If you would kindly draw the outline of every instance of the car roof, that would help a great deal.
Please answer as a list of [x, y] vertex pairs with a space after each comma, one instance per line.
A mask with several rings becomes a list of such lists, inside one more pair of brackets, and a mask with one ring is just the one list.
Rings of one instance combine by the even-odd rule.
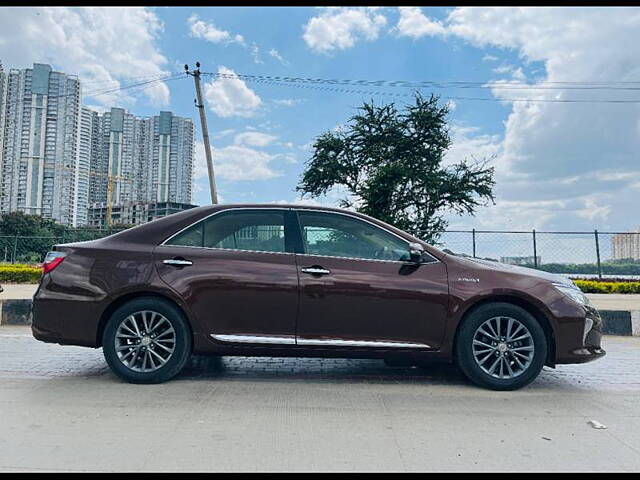
[[305, 204], [285, 203], [224, 203], [226, 204], [207, 205], [193, 208], [166, 216], [144, 224], [128, 229], [97, 241], [102, 244], [112, 244], [129, 243], [144, 244], [161, 242], [175, 233], [208, 216], [218, 211], [234, 209], [289, 209], [322, 211], [347, 214], [373, 223], [383, 228], [390, 230], [408, 241], [417, 240], [411, 235], [375, 218], [353, 211], [335, 207]]

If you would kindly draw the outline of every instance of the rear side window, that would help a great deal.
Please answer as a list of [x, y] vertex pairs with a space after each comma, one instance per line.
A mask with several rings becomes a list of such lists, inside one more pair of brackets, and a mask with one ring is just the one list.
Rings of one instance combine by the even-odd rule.
[[199, 223], [191, 227], [172, 238], [171, 240], [166, 243], [167, 245], [184, 246], [194, 246], [203, 247], [203, 222], [199, 222]]
[[285, 252], [284, 210], [243, 210], [220, 213], [200, 222], [177, 235], [165, 244], [167, 245], [199, 247], [272, 252]]

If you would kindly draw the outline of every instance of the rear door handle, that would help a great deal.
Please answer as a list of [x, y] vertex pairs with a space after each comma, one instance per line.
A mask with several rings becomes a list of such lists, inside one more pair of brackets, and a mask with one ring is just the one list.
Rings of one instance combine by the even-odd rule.
[[330, 270], [323, 268], [319, 266], [314, 266], [310, 267], [302, 267], [301, 272], [310, 274], [315, 275], [326, 275], [331, 273]]
[[193, 262], [185, 259], [181, 259], [176, 258], [172, 259], [166, 259], [162, 262], [167, 265], [178, 266], [189, 266], [193, 264]]

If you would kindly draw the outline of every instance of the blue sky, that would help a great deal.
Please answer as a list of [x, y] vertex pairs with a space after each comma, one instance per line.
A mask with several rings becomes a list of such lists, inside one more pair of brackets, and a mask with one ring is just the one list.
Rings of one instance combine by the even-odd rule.
[[[219, 192], [224, 202], [292, 202], [300, 199], [294, 190], [316, 136], [345, 122], [363, 100], [405, 102], [382, 94], [386, 92], [412, 93], [407, 88], [370, 88], [373, 94], [346, 93], [245, 82], [233, 74], [351, 79], [480, 82], [484, 89], [449, 88], [432, 90], [445, 97], [484, 97], [491, 101], [452, 100], [450, 121], [454, 143], [446, 162], [493, 156], [496, 169], [496, 205], [479, 209], [476, 216], [450, 217], [451, 228], [630, 231], [640, 225], [635, 205], [640, 191], [640, 104], [512, 102], [508, 98], [603, 100], [640, 98], [633, 90], [544, 90], [555, 82], [640, 82], [640, 8], [296, 8], [163, 7], [159, 8], [0, 8], [0, 58], [6, 67], [27, 67], [33, 62], [49, 62], [62, 71], [78, 74], [86, 82], [85, 92], [101, 87], [125, 85], [139, 77], [174, 73], [199, 59], [205, 72], [222, 72], [227, 78], [203, 77]], [[191, 78], [152, 85], [149, 89], [86, 98], [85, 103], [101, 109], [119, 105], [138, 115], [151, 115], [164, 108], [198, 121]], [[207, 204], [209, 197], [200, 131], [198, 127], [195, 204]], [[328, 197], [312, 201], [333, 205], [342, 193], [333, 191]], [[504, 83], [529, 89], [510, 91], [498, 88]]]

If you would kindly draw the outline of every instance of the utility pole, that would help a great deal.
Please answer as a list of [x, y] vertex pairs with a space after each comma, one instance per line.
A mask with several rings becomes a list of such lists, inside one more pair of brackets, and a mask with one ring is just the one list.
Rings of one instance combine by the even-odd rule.
[[200, 63], [196, 61], [196, 69], [190, 73], [188, 65], [185, 65], [185, 70], [187, 74], [193, 76], [196, 93], [196, 105], [199, 110], [204, 145], [208, 171], [212, 204], [217, 204], [218, 202], [217, 190], [215, 180], [213, 168], [211, 151], [205, 111], [202, 95], [200, 81]]

